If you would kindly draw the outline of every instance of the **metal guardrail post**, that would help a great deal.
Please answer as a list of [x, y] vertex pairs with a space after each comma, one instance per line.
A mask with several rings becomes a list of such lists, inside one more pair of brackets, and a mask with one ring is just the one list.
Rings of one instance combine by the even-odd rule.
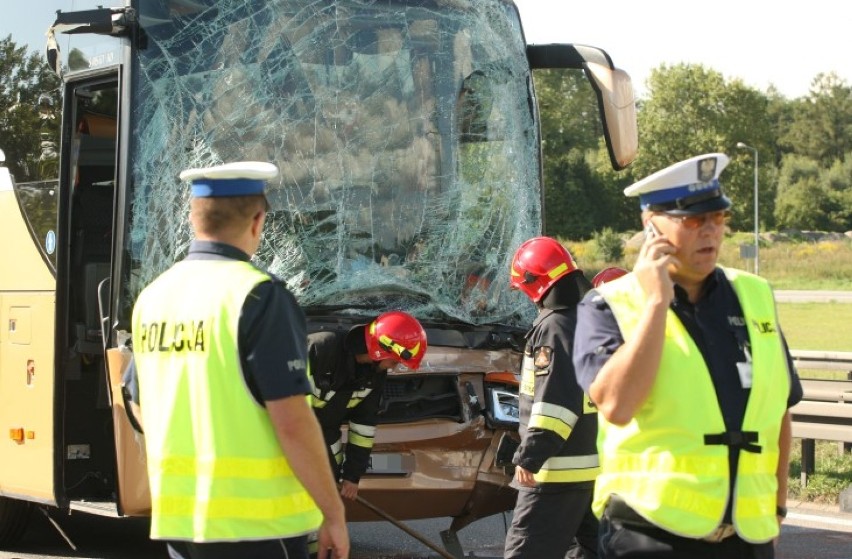
[[815, 474], [815, 440], [811, 439], [802, 439], [801, 442], [801, 475], [800, 473], [801, 484], [803, 488], [807, 486], [808, 476]]
[[[806, 369], [836, 371], [845, 371], [846, 380], [832, 380], [824, 381], [803, 379], [802, 384], [804, 389], [803, 402], [813, 401], [820, 402], [834, 402], [852, 405], [852, 357], [852, 352], [837, 352], [802, 350], [789, 350], [797, 368]], [[803, 488], [807, 486], [808, 476], [815, 473], [815, 438], [801, 438], [801, 483]], [[838, 448], [843, 452], [851, 448], [852, 444], [841, 439], [838, 443]], [[832, 422], [835, 418], [822, 418], [822, 420]], [[830, 434], [824, 436], [834, 437], [839, 436]], [[812, 417], [804, 421], [815, 421]], [[796, 421], [794, 416], [794, 426]]]

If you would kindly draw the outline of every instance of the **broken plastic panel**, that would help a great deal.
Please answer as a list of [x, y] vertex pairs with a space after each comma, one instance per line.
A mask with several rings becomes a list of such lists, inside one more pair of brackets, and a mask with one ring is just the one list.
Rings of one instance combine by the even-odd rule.
[[454, 0], [409, 2], [221, 0], [144, 2], [139, 11], [144, 48], [135, 51], [132, 100], [134, 126], [131, 157], [133, 184], [129, 250], [133, 260], [131, 299], [151, 280], [185, 254], [192, 236], [187, 221], [189, 189], [176, 180], [180, 170], [242, 160], [272, 161], [281, 173], [269, 186], [270, 211], [256, 262], [285, 281], [309, 313], [333, 310], [366, 314], [393, 308], [405, 309], [422, 319], [528, 326], [534, 309], [525, 298], [507, 288], [510, 259], [517, 246], [540, 231], [539, 140], [525, 52], [516, 10], [497, 0]]

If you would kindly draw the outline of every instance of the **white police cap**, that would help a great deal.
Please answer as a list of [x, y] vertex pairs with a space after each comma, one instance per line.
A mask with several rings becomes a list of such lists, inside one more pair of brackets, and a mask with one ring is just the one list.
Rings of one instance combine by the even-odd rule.
[[626, 188], [623, 193], [628, 197], [639, 196], [641, 209], [668, 213], [674, 215], [698, 214], [727, 209], [732, 203], [722, 192], [719, 176], [730, 160], [724, 153], [711, 153], [698, 156], [676, 163], [645, 178]]
[[197, 197], [222, 197], [255, 195], [264, 193], [266, 182], [278, 176], [278, 169], [276, 165], [267, 162], [247, 161], [245, 162], [236, 162], [210, 167], [184, 170], [179, 174], [180, 179], [190, 181], [192, 185], [192, 196]]

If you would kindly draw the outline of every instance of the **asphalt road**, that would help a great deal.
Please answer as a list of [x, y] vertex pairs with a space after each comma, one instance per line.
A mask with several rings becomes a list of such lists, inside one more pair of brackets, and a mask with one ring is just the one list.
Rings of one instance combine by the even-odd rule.
[[[42, 515], [35, 517], [31, 529], [20, 546], [14, 550], [0, 551], [0, 559], [64, 559], [75, 558], [98, 559], [146, 559], [167, 557], [162, 544], [151, 542], [147, 537], [147, 522], [137, 519], [113, 519], [76, 513], [72, 516], [60, 516], [57, 521], [78, 549], [74, 551]], [[833, 510], [821, 510], [804, 505], [792, 508], [783, 529], [776, 559], [852, 559], [852, 513], [838, 513], [835, 506]], [[435, 559], [437, 554], [388, 522], [350, 524], [350, 533], [353, 546], [352, 559]], [[501, 557], [502, 545], [505, 535], [505, 523], [510, 521], [509, 516], [495, 515], [470, 525], [458, 534], [466, 557], [480, 559], [497, 559]], [[451, 520], [447, 518], [408, 522], [407, 525], [440, 546], [440, 532], [448, 527]]]
[[787, 303], [829, 303], [833, 302], [838, 303], [852, 303], [852, 291], [816, 291], [794, 290], [776, 290], [775, 295], [776, 301]]

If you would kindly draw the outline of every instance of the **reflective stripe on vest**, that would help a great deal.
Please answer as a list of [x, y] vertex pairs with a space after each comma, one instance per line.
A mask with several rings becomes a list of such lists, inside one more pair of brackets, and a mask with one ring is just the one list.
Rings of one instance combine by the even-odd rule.
[[[712, 380], [699, 350], [673, 312], [669, 308], [661, 362], [651, 393], [630, 422], [623, 426], [613, 425], [600, 416], [598, 444], [603, 470], [597, 480], [593, 508], [600, 517], [611, 494], [618, 494], [641, 515], [667, 531], [688, 537], [700, 538], [710, 534], [722, 521], [729, 493], [728, 448], [724, 445], [705, 445], [704, 435], [723, 433], [725, 428]], [[789, 392], [789, 374], [783, 346], [778, 330], [773, 295], [766, 282], [757, 276], [725, 269], [742, 306], [750, 339], [753, 373], [752, 386], [741, 431], [757, 432], [760, 452], [740, 451], [733, 507], [733, 521], [739, 535], [749, 542], [767, 542], [778, 535], [775, 513], [779, 432]], [[634, 276], [630, 275], [622, 281], [602, 285], [596, 289], [606, 300], [614, 314], [624, 339], [631, 340], [642, 313], [646, 298]]]
[[159, 277], [141, 293], [133, 312], [134, 358], [138, 369], [141, 405], [144, 422], [152, 505], [151, 538], [202, 542], [286, 538], [315, 530], [321, 522], [321, 513], [294, 475], [281, 449], [265, 408], [254, 400], [245, 383], [236, 346], [240, 312], [248, 292], [269, 277], [246, 262], [218, 260], [181, 261]]

